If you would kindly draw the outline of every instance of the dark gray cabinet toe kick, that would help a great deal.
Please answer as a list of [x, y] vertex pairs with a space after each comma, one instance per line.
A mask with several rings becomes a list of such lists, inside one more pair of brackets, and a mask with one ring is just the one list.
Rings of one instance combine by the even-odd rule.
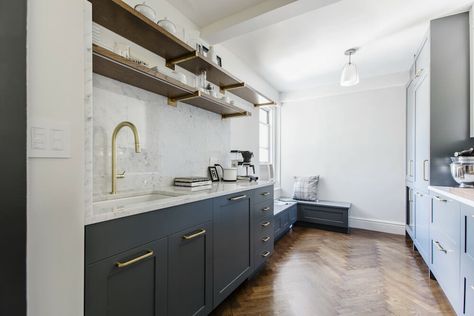
[[249, 277], [255, 274], [273, 253], [274, 238], [273, 197], [273, 185], [169, 208], [85, 226], [85, 316], [128, 315], [152, 316], [163, 315], [207, 315]]

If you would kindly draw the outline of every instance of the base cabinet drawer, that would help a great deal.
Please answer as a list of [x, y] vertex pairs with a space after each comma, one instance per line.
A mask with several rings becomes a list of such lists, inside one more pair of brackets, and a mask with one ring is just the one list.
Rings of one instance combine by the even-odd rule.
[[[258, 268], [266, 262], [272, 254], [274, 246], [273, 248], [274, 243], [273, 238], [270, 237], [272, 236], [264, 236], [266, 237], [262, 237], [260, 244], [256, 249], [255, 264], [256, 268]], [[268, 241], [263, 241], [264, 239]]]
[[431, 231], [438, 231], [442, 232], [449, 238], [454, 242], [457, 243], [460, 238], [460, 223], [459, 219], [460, 209], [460, 204], [457, 202], [443, 196], [434, 194], [433, 196], [432, 207], [432, 220], [430, 228]]
[[85, 292], [85, 316], [102, 316], [106, 315], [123, 316], [137, 315], [146, 316], [166, 315], [167, 274], [167, 242], [166, 238], [141, 246], [92, 264], [86, 267]]
[[462, 307], [463, 315], [474, 315], [474, 261], [467, 261], [463, 263], [461, 275], [461, 283], [462, 299], [461, 303]]
[[334, 209], [334, 208], [318, 206], [319, 207], [312, 206], [300, 205], [299, 216], [298, 215], [299, 220], [311, 223], [326, 225], [341, 227], [348, 227], [348, 221], [347, 210]]
[[207, 222], [200, 225], [195, 226], [177, 233], [169, 237], [168, 246], [169, 261], [168, 270], [168, 315], [207, 315], [212, 309], [211, 253], [211, 243], [212, 239], [211, 222]]
[[432, 262], [431, 269], [437, 280], [454, 309], [458, 310], [459, 305], [458, 304], [460, 296], [459, 294], [460, 282], [459, 284], [460, 276], [460, 255], [459, 246], [451, 242], [450, 238], [440, 233], [433, 233], [431, 240], [431, 244]]

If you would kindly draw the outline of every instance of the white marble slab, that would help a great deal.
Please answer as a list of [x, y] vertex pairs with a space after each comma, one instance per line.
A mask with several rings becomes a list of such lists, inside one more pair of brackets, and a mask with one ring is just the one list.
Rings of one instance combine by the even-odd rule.
[[432, 192], [436, 194], [440, 194], [446, 197], [454, 200], [469, 206], [474, 207], [474, 188], [468, 188], [450, 187], [430, 186], [429, 189]]
[[[105, 208], [103, 201], [94, 203], [92, 213], [87, 216], [84, 223], [88, 225], [101, 222], [157, 210], [198, 201], [253, 189], [266, 186], [274, 183], [269, 181], [249, 182], [244, 182], [230, 183], [219, 183], [213, 184], [211, 189], [193, 192], [189, 192], [179, 188], [173, 187], [163, 187], [158, 191], [169, 192], [180, 196], [171, 196], [167, 198], [127, 205], [123, 207], [120, 202], [114, 206], [107, 205]], [[125, 197], [120, 195], [116, 197]], [[143, 192], [142, 195], [147, 193]], [[136, 195], [140, 195], [138, 192]]]

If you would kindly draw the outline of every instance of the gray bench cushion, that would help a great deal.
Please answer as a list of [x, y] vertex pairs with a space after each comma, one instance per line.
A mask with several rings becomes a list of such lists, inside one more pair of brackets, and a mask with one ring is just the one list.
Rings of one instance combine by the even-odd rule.
[[285, 198], [280, 198], [281, 201], [288, 201], [295, 202], [299, 204], [312, 205], [319, 206], [323, 206], [337, 208], [344, 208], [348, 209], [351, 207], [351, 203], [347, 202], [326, 201], [326, 200], [311, 201], [293, 200], [295, 199]]

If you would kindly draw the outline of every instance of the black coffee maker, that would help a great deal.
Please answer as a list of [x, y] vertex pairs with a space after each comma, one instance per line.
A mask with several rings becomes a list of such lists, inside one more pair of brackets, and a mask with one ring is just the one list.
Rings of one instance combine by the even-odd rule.
[[[237, 165], [244, 167], [246, 171], [245, 170], [245, 175], [238, 175], [237, 179], [240, 180], [258, 181], [258, 177], [255, 174], [255, 165], [251, 163], [253, 162], [251, 160], [254, 155], [253, 152], [249, 151], [233, 150], [230, 152], [235, 153], [239, 153], [243, 156], [243, 161], [239, 161]], [[252, 175], [249, 174], [249, 169], [251, 169], [252, 173]]]

